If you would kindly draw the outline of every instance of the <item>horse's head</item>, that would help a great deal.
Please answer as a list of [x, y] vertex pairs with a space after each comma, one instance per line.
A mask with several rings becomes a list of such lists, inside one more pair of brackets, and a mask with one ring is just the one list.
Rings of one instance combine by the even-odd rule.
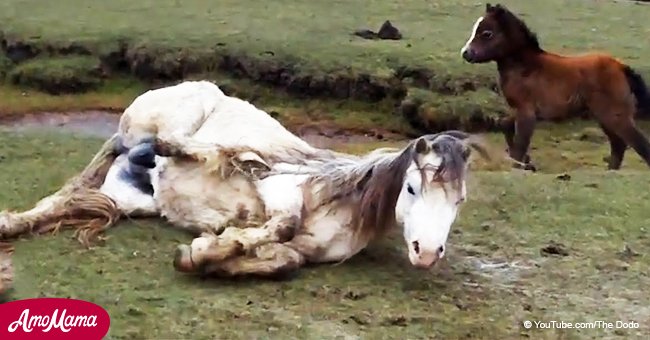
[[411, 162], [404, 174], [403, 184], [395, 208], [395, 215], [397, 223], [403, 226], [404, 237], [409, 251], [409, 259], [414, 266], [425, 268], [429, 267], [445, 255], [445, 245], [452, 225], [456, 218], [460, 205], [466, 200], [466, 174], [468, 162], [472, 147], [477, 148], [485, 157], [485, 151], [467, 134], [457, 131], [450, 131], [444, 133], [420, 137], [410, 145]]
[[536, 35], [530, 31], [523, 21], [517, 17], [504, 6], [499, 4], [492, 6], [489, 2], [486, 6], [485, 14], [477, 19], [473, 26], [471, 34], [468, 40], [461, 50], [461, 54], [462, 58], [471, 63], [484, 63], [492, 61], [498, 61], [517, 54], [527, 50], [541, 51]]

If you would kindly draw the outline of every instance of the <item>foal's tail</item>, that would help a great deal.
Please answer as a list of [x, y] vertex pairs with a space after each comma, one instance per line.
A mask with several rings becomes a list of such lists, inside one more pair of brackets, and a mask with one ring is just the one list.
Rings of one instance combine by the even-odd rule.
[[629, 66], [625, 65], [623, 70], [632, 93], [633, 93], [637, 101], [637, 115], [640, 117], [646, 118], [650, 117], [650, 91], [644, 80], [641, 75], [634, 70]]
[[97, 236], [100, 232], [114, 224], [119, 218], [121, 214], [114, 201], [98, 190], [102, 184], [110, 167], [117, 156], [115, 151], [119, 144], [119, 136], [115, 134], [105, 142], [98, 152], [82, 172], [68, 180], [58, 191], [40, 200], [32, 209], [22, 212], [12, 212], [6, 211], [0, 212], [0, 240], [16, 237], [26, 233], [40, 233], [55, 232], [64, 227], [71, 227], [77, 229], [77, 237], [80, 242], [88, 246], [91, 238]]

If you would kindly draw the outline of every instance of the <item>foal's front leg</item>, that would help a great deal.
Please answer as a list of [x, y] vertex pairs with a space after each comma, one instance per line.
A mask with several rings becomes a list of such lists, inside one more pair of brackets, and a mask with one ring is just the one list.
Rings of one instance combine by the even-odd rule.
[[[536, 117], [533, 110], [520, 109], [519, 113], [515, 120], [515, 133], [513, 142], [513, 146], [510, 151], [510, 155], [515, 161], [523, 163], [523, 170], [529, 170], [536, 171], [536, 167], [530, 162], [530, 158], [526, 163], [526, 157], [536, 124]], [[518, 167], [522, 167], [520, 164]]]
[[[507, 145], [507, 153], [510, 155], [514, 147], [514, 138], [516, 129], [515, 126], [515, 116], [510, 115], [501, 119], [499, 123], [502, 132]], [[528, 153], [526, 153], [523, 160], [523, 163], [530, 163], [531, 161], [530, 157]]]

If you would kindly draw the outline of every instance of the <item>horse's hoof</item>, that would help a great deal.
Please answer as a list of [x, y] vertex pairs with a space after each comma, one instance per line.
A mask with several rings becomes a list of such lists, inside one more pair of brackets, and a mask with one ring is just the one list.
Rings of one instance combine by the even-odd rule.
[[176, 249], [173, 262], [173, 265], [176, 270], [180, 272], [192, 272], [195, 270], [193, 262], [191, 258], [191, 247], [187, 245], [179, 245]]
[[535, 166], [531, 163], [528, 163], [522, 164], [517, 163], [513, 165], [513, 168], [518, 169], [524, 170], [525, 171], [529, 171], [536, 172], [537, 170]]
[[145, 167], [150, 169], [156, 166], [155, 162], [155, 158], [156, 154], [154, 149], [154, 145], [150, 143], [142, 143], [131, 149], [128, 154], [128, 159], [131, 163]]

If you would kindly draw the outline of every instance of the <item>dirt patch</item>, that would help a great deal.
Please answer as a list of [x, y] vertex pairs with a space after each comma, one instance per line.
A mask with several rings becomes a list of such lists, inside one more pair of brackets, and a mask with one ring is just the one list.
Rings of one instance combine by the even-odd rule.
[[73, 112], [69, 113], [47, 112], [25, 115], [12, 119], [8, 119], [0, 122], [0, 126], [16, 131], [43, 130], [53, 130], [68, 133], [78, 134], [91, 137], [108, 138], [117, 130], [120, 115], [116, 113], [104, 111], [86, 111], [84, 112]]
[[[25, 115], [0, 121], [0, 128], [9, 129], [16, 131], [50, 130], [101, 138], [107, 138], [117, 131], [120, 113], [105, 111], [85, 111], [83, 112], [45, 112]], [[405, 139], [401, 135], [378, 129], [368, 131], [344, 129], [331, 123], [326, 122], [320, 124], [316, 123], [288, 127], [288, 129], [315, 147], [326, 148], [335, 148], [342, 145], [353, 143], [367, 143], [381, 141], [395, 141]]]

